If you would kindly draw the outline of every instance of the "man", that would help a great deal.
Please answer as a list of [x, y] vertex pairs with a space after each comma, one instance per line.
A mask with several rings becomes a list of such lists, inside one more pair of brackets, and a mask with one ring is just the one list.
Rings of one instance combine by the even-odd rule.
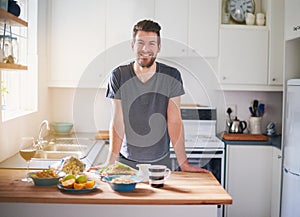
[[174, 148], [179, 165], [182, 171], [197, 172], [208, 172], [207, 170], [188, 164], [184, 143], [184, 131], [180, 111], [180, 96], [184, 94], [184, 90], [180, 73], [177, 69], [155, 61], [160, 49], [160, 28], [159, 24], [150, 20], [144, 20], [137, 23], [134, 27], [133, 32], [132, 49], [136, 57], [135, 61], [127, 65], [119, 66], [112, 72], [106, 95], [107, 97], [112, 99], [113, 109], [113, 115], [110, 128], [110, 154], [108, 160], [108, 164], [113, 164], [116, 160], [134, 167], [139, 163], [164, 164], [170, 168], [169, 148], [170, 140]]

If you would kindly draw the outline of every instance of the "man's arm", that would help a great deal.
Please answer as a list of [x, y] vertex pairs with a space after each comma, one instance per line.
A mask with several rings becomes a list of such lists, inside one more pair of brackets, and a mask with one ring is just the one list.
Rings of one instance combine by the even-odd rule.
[[177, 159], [177, 160], [182, 171], [191, 172], [209, 172], [209, 171], [189, 164], [187, 158], [185, 150], [184, 141], [184, 131], [181, 117], [180, 108], [180, 96], [169, 99], [167, 114], [167, 120], [168, 130], [172, 144], [174, 148]]
[[121, 100], [116, 99], [112, 99], [113, 111], [113, 116], [110, 125], [110, 143], [109, 154], [107, 162], [110, 165], [115, 163], [115, 162], [118, 158], [120, 151], [124, 135], [124, 124], [122, 108]]

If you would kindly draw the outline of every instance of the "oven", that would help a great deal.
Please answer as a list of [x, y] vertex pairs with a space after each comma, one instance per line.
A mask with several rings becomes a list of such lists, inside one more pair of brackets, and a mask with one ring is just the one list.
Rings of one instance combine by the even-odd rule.
[[[185, 107], [181, 106], [181, 113], [184, 129], [185, 144], [185, 148], [188, 160], [190, 164], [207, 169], [212, 172], [212, 173], [224, 188], [224, 174], [225, 146], [223, 141], [219, 139], [216, 135], [217, 122], [216, 113], [216, 108], [212, 107]], [[180, 171], [180, 168], [178, 164], [174, 150], [171, 143], [170, 150], [170, 155], [172, 166], [172, 171]], [[223, 206], [218, 206], [218, 217], [223, 217]]]
[[[208, 149], [204, 149], [202, 150], [192, 150], [190, 151], [186, 150], [188, 161], [191, 165], [194, 165], [199, 167], [204, 168], [212, 172], [213, 174], [219, 182], [224, 188], [224, 149], [214, 149], [206, 150]], [[180, 168], [177, 161], [176, 156], [173, 150], [172, 149], [170, 156], [172, 160], [172, 170], [175, 171], [180, 171]]]

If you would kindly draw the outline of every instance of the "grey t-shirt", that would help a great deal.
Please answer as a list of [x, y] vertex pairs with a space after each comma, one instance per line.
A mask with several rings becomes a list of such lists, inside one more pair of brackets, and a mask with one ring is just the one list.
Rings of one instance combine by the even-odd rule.
[[156, 72], [148, 81], [144, 83], [139, 80], [133, 69], [133, 63], [117, 67], [111, 74], [110, 80], [107, 88], [106, 97], [121, 100], [125, 127], [125, 134], [120, 152], [127, 159], [135, 161], [152, 162], [160, 159], [168, 155], [170, 139], [167, 128], [167, 110], [169, 99], [173, 97], [179, 96], [184, 94], [184, 90], [180, 73], [177, 69], [157, 62]]

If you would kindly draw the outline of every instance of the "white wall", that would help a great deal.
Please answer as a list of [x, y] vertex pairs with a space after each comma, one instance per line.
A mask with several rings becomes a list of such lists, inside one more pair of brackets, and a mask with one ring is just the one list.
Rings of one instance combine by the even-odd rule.
[[[282, 92], [261, 92], [255, 91], [251, 92], [245, 91], [229, 91], [225, 93], [225, 99], [227, 105], [236, 105], [237, 109], [237, 116], [239, 120], [249, 120], [250, 114], [248, 107], [251, 106], [254, 99], [258, 99], [260, 103], [264, 103], [266, 107], [265, 112], [262, 119], [262, 129], [264, 134], [266, 127], [271, 121], [275, 123], [277, 133], [281, 133], [282, 121], [282, 103], [283, 97]], [[225, 130], [225, 120], [229, 117], [225, 114], [222, 120], [218, 120], [219, 124], [219, 130]]]
[[[227, 117], [224, 107], [227, 105], [236, 105], [237, 109], [237, 115], [240, 120], [248, 120], [250, 116], [248, 108], [253, 100], [253, 99], [257, 99], [261, 102], [266, 104], [266, 112], [263, 117], [262, 126], [264, 130], [270, 121], [275, 122], [277, 131], [281, 133], [282, 92], [247, 92], [233, 91], [231, 92], [224, 92], [224, 100], [225, 104], [221, 104], [221, 108], [218, 117], [218, 132], [225, 131], [225, 121]], [[95, 132], [98, 130], [108, 130], [111, 116], [111, 104], [109, 99], [105, 98], [105, 89], [100, 89], [98, 94], [95, 98], [94, 90], [84, 89], [85, 94], [90, 95], [94, 98], [94, 105], [92, 105], [94, 113], [92, 114], [93, 118], [85, 118], [90, 116], [89, 110], [91, 109], [90, 107], [82, 108], [81, 116], [76, 130], [87, 132]], [[50, 90], [52, 115], [51, 118], [54, 121], [74, 121], [73, 112], [73, 102], [76, 89], [66, 88], [51, 88]], [[203, 101], [199, 100], [195, 101], [188, 101], [192, 98], [183, 95], [183, 103], [196, 103], [207, 106], [207, 99], [203, 97]], [[201, 93], [198, 95], [202, 96]], [[90, 119], [90, 121], [86, 120]]]
[[[64, 88], [49, 88], [49, 97], [51, 104], [50, 106], [51, 110], [51, 121], [65, 121], [74, 123], [74, 129], [78, 132], [93, 132], [95, 133], [99, 130], [108, 130], [110, 121], [111, 113], [111, 103], [109, 99], [105, 98], [105, 89], [86, 89]], [[84, 96], [76, 102], [74, 106], [75, 98], [78, 94], [77, 90], [81, 92], [79, 93]], [[74, 110], [78, 110], [80, 112], [74, 115]], [[78, 108], [74, 109], [76, 105]]]

